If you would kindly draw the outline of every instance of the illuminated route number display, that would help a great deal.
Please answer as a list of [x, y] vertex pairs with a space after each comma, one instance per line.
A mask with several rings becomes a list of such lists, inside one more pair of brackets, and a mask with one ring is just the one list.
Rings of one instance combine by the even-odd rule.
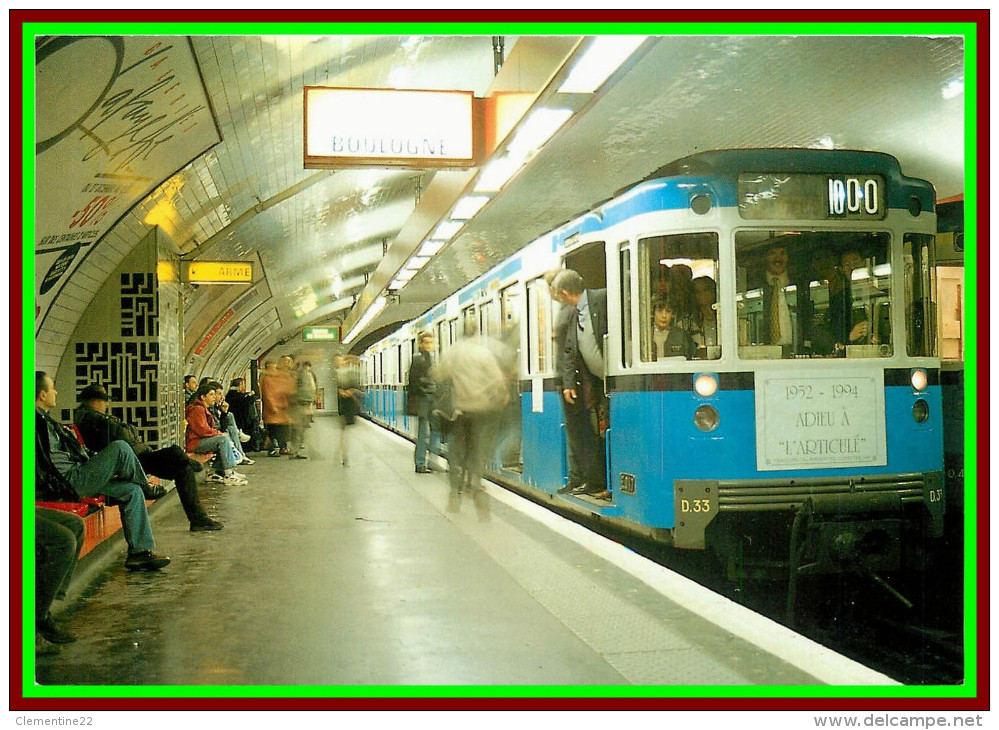
[[800, 220], [856, 219], [861, 220], [880, 220], [886, 217], [885, 190], [884, 177], [876, 175], [841, 175], [746, 173], [738, 177], [738, 204], [741, 218], [759, 220], [793, 219]]

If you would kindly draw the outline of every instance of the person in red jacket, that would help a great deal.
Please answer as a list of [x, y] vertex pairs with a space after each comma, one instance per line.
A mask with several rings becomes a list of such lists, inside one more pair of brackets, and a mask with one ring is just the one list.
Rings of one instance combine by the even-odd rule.
[[216, 391], [221, 389], [221, 385], [214, 381], [200, 385], [191, 402], [187, 405], [185, 413], [187, 422], [185, 441], [185, 448], [188, 453], [216, 453], [216, 471], [207, 477], [207, 481], [221, 483], [228, 485], [247, 485], [246, 477], [235, 470], [235, 448], [229, 436], [218, 430], [209, 409], [215, 403]]

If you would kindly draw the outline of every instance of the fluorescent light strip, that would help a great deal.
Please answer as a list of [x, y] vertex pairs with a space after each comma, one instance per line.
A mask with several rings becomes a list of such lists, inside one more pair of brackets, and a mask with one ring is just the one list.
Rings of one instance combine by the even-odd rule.
[[510, 152], [516, 155], [527, 155], [537, 150], [544, 145], [573, 114], [572, 109], [558, 109], [540, 108], [533, 111], [519, 128], [514, 137], [507, 147]]
[[499, 192], [503, 187], [521, 168], [526, 160], [521, 156], [512, 156], [508, 155], [489, 162], [483, 170], [474, 188], [474, 192]]
[[433, 239], [439, 239], [449, 241], [464, 225], [464, 221], [457, 221], [447, 220], [440, 223], [432, 236]]
[[615, 70], [646, 40], [647, 36], [603, 36], [594, 40], [582, 57], [573, 67], [568, 76], [558, 90], [561, 93], [592, 93], [598, 89]]
[[452, 220], [468, 220], [474, 217], [489, 200], [489, 196], [479, 195], [464, 196], [455, 206], [451, 214]]
[[382, 311], [387, 304], [387, 299], [383, 294], [376, 298], [343, 340], [344, 344], [348, 344], [355, 339], [360, 332]]
[[419, 256], [426, 256], [431, 257], [437, 254], [447, 243], [445, 240], [431, 239], [423, 243], [417, 254]]

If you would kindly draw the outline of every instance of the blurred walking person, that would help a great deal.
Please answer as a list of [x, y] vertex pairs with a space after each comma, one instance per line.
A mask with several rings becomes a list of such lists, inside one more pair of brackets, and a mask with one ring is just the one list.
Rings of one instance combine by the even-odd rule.
[[339, 451], [341, 462], [344, 467], [349, 466], [349, 450], [348, 429], [356, 423], [356, 418], [361, 410], [361, 399], [363, 392], [360, 388], [359, 368], [360, 364], [359, 358], [354, 355], [337, 355], [334, 360], [334, 373], [336, 382], [338, 401], [338, 412], [340, 419]]
[[460, 507], [462, 493], [471, 493], [480, 520], [488, 518], [488, 503], [481, 480], [488, 458], [495, 451], [501, 413], [509, 401], [509, 392], [507, 378], [500, 364], [503, 360], [501, 343], [475, 335], [460, 340], [445, 352], [437, 368], [436, 377], [448, 389], [451, 402], [449, 407], [454, 418], [448, 452], [450, 491], [448, 509], [456, 512]]

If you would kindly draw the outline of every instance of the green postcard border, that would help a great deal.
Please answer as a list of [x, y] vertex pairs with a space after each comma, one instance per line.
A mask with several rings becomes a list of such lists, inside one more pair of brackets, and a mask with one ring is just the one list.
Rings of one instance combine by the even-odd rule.
[[[751, 35], [959, 35], [965, 38], [965, 210], [977, 212], [978, 130], [978, 25], [974, 22], [815, 22], [761, 23], [739, 22], [698, 23], [684, 22], [564, 23], [502, 22], [496, 23], [311, 23], [248, 22], [244, 23], [58, 22], [26, 22], [21, 25], [22, 51], [22, 271], [22, 362], [34, 364], [33, 142], [30, 130], [34, 130], [33, 83], [34, 36], [60, 34], [182, 35], [315, 34], [325, 29], [338, 35], [437, 34], [443, 33], [533, 35], [560, 34]], [[506, 698], [511, 699], [534, 698], [716, 698], [811, 699], [972, 698], [977, 696], [978, 669], [977, 538], [977, 507], [973, 489], [965, 491], [965, 684], [957, 686], [879, 687], [857, 686], [769, 686], [747, 687], [711, 686], [332, 686], [42, 686], [34, 684], [33, 619], [33, 489], [27, 481], [32, 475], [33, 445], [26, 436], [34, 431], [31, 368], [21, 378], [25, 406], [22, 410], [23, 520], [22, 560], [22, 686], [24, 698]], [[966, 343], [965, 366], [965, 484], [976, 484], [977, 472], [977, 221], [975, 215], [965, 216]]]

